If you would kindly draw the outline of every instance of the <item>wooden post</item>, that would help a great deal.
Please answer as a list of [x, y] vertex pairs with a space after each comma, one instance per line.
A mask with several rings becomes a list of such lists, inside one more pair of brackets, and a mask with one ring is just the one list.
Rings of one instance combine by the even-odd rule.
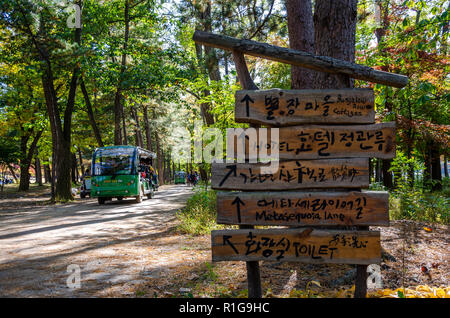
[[[262, 291], [260, 274], [259, 261], [247, 261], [246, 264], [247, 273], [248, 291], [248, 298], [262, 298]], [[252, 90], [258, 90], [258, 88], [251, 78], [246, 63], [245, 58], [243, 54], [237, 51], [233, 51], [233, 57], [235, 65], [239, 80], [243, 89]], [[239, 228], [242, 229], [251, 229], [255, 227], [251, 225], [240, 225]], [[251, 125], [252, 127], [256, 127], [256, 125]]]
[[325, 56], [317, 56], [310, 53], [271, 45], [254, 41], [233, 38], [228, 36], [215, 34], [201, 31], [195, 31], [193, 38], [194, 41], [205, 45], [222, 49], [232, 51], [234, 57], [236, 52], [244, 53], [250, 55], [306, 68], [314, 70], [328, 73], [345, 75], [349, 77], [400, 88], [406, 86], [408, 82], [408, 76], [391, 73], [381, 71], [365, 66], [338, 59]]
[[[354, 298], [366, 298], [367, 292], [367, 265], [356, 265], [356, 270], [355, 287]], [[369, 230], [369, 226], [358, 226], [357, 229], [360, 230]]]

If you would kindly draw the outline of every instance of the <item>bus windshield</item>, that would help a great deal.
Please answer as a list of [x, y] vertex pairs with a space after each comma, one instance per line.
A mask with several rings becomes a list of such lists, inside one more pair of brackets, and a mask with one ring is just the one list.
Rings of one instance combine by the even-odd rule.
[[133, 168], [134, 164], [135, 149], [131, 147], [125, 147], [121, 148], [120, 147], [116, 148], [102, 148], [97, 150], [94, 155], [93, 166], [92, 171], [94, 176], [119, 175], [128, 175], [134, 172]]

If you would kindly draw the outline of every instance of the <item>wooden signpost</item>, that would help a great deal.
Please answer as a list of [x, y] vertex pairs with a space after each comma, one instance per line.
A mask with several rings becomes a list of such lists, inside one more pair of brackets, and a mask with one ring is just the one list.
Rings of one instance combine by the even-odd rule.
[[292, 160], [279, 162], [279, 166], [276, 173], [261, 173], [261, 167], [269, 165], [266, 163], [233, 163], [229, 164], [225, 163], [212, 163], [211, 182], [212, 188], [225, 190], [291, 190], [313, 188], [334, 188], [338, 187], [353, 188], [367, 188], [369, 184], [368, 158], [344, 158], [342, 159], [330, 160], [326, 159], [320, 160]]
[[[366, 297], [366, 265], [381, 262], [380, 232], [369, 231], [370, 225], [389, 226], [388, 196], [386, 192], [360, 191], [369, 186], [369, 157], [393, 158], [395, 154], [395, 123], [374, 124], [375, 119], [373, 90], [367, 89], [319, 90], [259, 90], [250, 77], [243, 54], [248, 54], [325, 72], [337, 74], [397, 87], [404, 87], [409, 80], [406, 76], [378, 71], [362, 65], [247, 40], [241, 40], [205, 32], [196, 31], [193, 38], [198, 43], [232, 51], [239, 79], [244, 90], [237, 92], [235, 96], [235, 118], [237, 122], [250, 123], [252, 128], [261, 129], [258, 125], [270, 127], [279, 127], [279, 141], [275, 143], [248, 138], [245, 147], [247, 163], [212, 163], [212, 188], [220, 190], [240, 190], [240, 192], [220, 191], [217, 195], [217, 223], [239, 225], [239, 230], [211, 231], [212, 261], [246, 261], [249, 297], [262, 297], [259, 269], [259, 261], [291, 261], [311, 263], [332, 263], [357, 264], [357, 275], [355, 285], [355, 297]], [[278, 154], [278, 168], [270, 173], [263, 172], [262, 168], [270, 163], [250, 163], [255, 150], [264, 149]], [[284, 228], [254, 229], [255, 225], [292, 227]], [[271, 140], [269, 135], [265, 140]]]
[[290, 226], [325, 226], [332, 225], [355, 226], [389, 226], [389, 220], [387, 212], [389, 206], [388, 193], [371, 191], [365, 192], [315, 192], [280, 191], [276, 192], [217, 192], [217, 222], [222, 224]]
[[296, 261], [310, 263], [373, 264], [379, 263], [381, 250], [380, 245], [380, 233], [373, 231], [345, 231], [319, 230], [309, 228], [305, 229], [273, 229], [255, 230], [221, 230], [212, 232], [212, 249], [213, 261], [258, 261], [262, 260], [283, 261]]
[[[264, 143], [259, 140], [259, 132], [255, 133], [256, 137], [253, 142], [250, 138], [250, 143], [246, 150], [249, 159], [253, 159], [257, 154], [259, 149], [265, 148], [269, 153], [273, 150], [277, 151], [279, 155], [279, 159], [308, 159], [331, 158], [353, 158], [370, 157], [386, 159], [395, 157], [395, 123], [391, 122], [378, 124], [342, 126], [310, 125], [283, 127], [279, 128], [279, 144]], [[267, 129], [266, 140], [271, 140], [271, 130]], [[233, 139], [227, 140], [227, 147], [233, 147]]]
[[235, 116], [236, 122], [245, 122], [278, 126], [315, 123], [357, 124], [361, 123], [366, 124], [374, 123], [374, 97], [373, 90], [368, 89], [322, 90], [291, 90], [272, 89], [268, 90], [245, 90], [237, 91], [235, 97]]

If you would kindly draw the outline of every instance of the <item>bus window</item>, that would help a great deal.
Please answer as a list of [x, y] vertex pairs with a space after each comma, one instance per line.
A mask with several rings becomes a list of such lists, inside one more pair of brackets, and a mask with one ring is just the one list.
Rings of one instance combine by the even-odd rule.
[[93, 175], [97, 176], [110, 175], [128, 175], [133, 173], [134, 149], [132, 148], [107, 148], [105, 149], [101, 149], [96, 152], [93, 164]]

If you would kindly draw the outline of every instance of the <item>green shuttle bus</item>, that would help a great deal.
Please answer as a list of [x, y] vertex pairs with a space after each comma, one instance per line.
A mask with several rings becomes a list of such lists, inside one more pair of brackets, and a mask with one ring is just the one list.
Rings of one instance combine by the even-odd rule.
[[118, 146], [113, 146], [97, 148], [93, 154], [91, 170], [91, 197], [98, 197], [98, 203], [103, 204], [108, 200], [115, 198], [121, 200], [125, 197], [134, 197], [138, 203], [142, 202], [144, 196], [152, 198], [157, 178], [152, 167], [153, 161], [156, 157], [155, 153], [149, 151], [139, 147], [131, 146], [122, 145]]

